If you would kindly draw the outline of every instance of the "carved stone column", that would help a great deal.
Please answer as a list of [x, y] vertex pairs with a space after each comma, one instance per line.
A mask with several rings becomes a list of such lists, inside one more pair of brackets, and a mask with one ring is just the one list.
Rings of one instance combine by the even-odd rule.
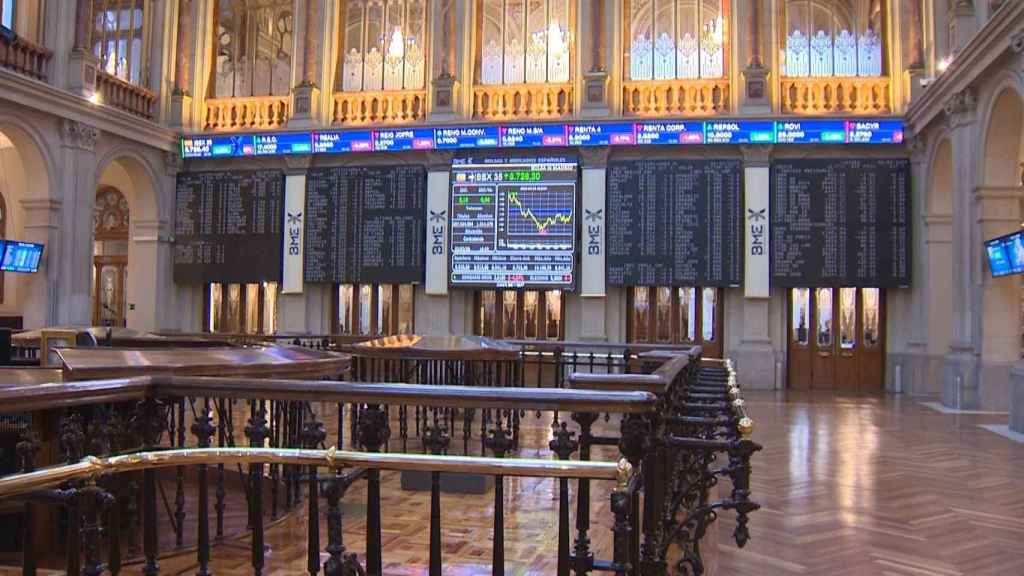
[[318, 73], [318, 62], [317, 52], [319, 33], [317, 24], [321, 22], [319, 6], [321, 0], [304, 0], [305, 4], [303, 41], [304, 49], [302, 64], [302, 79], [298, 85], [293, 88], [293, 112], [289, 122], [289, 127], [312, 127], [319, 114], [319, 90], [315, 83]]
[[750, 111], [770, 113], [770, 92], [768, 84], [768, 71], [764, 64], [762, 53], [763, 49], [762, 30], [764, 23], [762, 15], [763, 9], [762, 0], [750, 0], [746, 6], [746, 27], [747, 39], [750, 44], [747, 64], [743, 72], [744, 84], [744, 107]]
[[99, 62], [92, 52], [93, 6], [92, 0], [78, 0], [76, 7], [75, 41], [69, 60], [68, 68], [69, 74], [68, 88], [72, 92], [87, 98], [92, 96], [95, 90], [97, 69]]
[[770, 333], [770, 293], [767, 289], [769, 283], [768, 270], [770, 227], [769, 206], [769, 169], [773, 147], [761, 145], [741, 146], [743, 156], [745, 205], [744, 224], [746, 234], [744, 294], [742, 300], [742, 326], [738, 346], [732, 354], [735, 358], [738, 377], [746, 386], [757, 389], [773, 389], [780, 385], [776, 380], [776, 361]]
[[60, 235], [62, 202], [58, 199], [48, 198], [27, 198], [20, 201], [23, 217], [23, 234], [26, 241], [42, 244], [46, 247], [43, 260], [38, 273], [25, 276], [22, 306], [23, 324], [28, 329], [55, 325], [57, 322], [54, 313], [56, 294], [60, 269]]
[[604, 0], [588, 0], [590, 20], [588, 25], [590, 34], [576, 36], [589, 38], [591, 45], [590, 55], [592, 60], [589, 70], [583, 73], [583, 82], [584, 86], [581, 110], [581, 115], [590, 117], [597, 116], [606, 116], [610, 114], [608, 93], [609, 77], [605, 55], [605, 46], [608, 39], [605, 26], [606, 4]]
[[950, 314], [952, 321], [950, 349], [946, 356], [943, 371], [941, 400], [946, 407], [967, 409], [976, 408], [979, 404], [978, 384], [980, 360], [975, 346], [973, 330], [975, 325], [973, 257], [980, 249], [975, 245], [971, 214], [974, 208], [973, 196], [977, 170], [971, 151], [976, 148], [976, 115], [977, 101], [972, 91], [966, 90], [955, 94], [947, 101], [944, 108], [953, 148], [954, 165], [953, 169], [954, 189], [952, 262], [953, 294]]
[[[580, 278], [580, 308], [578, 332], [580, 340], [608, 341], [608, 333], [606, 307], [609, 301], [605, 274], [606, 238], [606, 180], [607, 166], [610, 149], [606, 147], [580, 148], [582, 167], [581, 190], [582, 238], [581, 259], [579, 268]], [[567, 326], [567, 331], [575, 327]]]
[[58, 267], [56, 317], [57, 323], [72, 325], [89, 325], [91, 318], [91, 289], [93, 241], [93, 212], [97, 179], [95, 147], [100, 130], [86, 124], [64, 118], [61, 123], [60, 171], [59, 176], [58, 193], [62, 201], [62, 207], [59, 249], [52, 252], [47, 260], [50, 265]]
[[191, 108], [192, 104], [191, 89], [191, 73], [193, 49], [193, 5], [192, 0], [181, 0], [178, 6], [177, 33], [175, 71], [175, 83], [171, 98], [171, 109], [170, 126], [182, 129], [191, 126]]

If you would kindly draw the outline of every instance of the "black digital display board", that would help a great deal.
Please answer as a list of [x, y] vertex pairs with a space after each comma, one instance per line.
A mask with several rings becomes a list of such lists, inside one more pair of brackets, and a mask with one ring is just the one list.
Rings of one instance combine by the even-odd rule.
[[174, 260], [174, 280], [180, 283], [223, 282], [230, 283], [275, 282], [281, 279], [284, 173], [276, 170], [228, 171], [181, 173], [177, 176]]
[[773, 163], [771, 177], [771, 253], [772, 285], [782, 287], [848, 286], [853, 287], [902, 287], [910, 284], [911, 255], [910, 165], [906, 159], [805, 159], [801, 160], [780, 160]]
[[508, 158], [456, 158], [451, 172], [449, 284], [454, 287], [480, 287], [562, 289], [572, 290], [575, 286], [576, 266], [578, 160], [570, 157]]
[[607, 282], [611, 285], [647, 286], [737, 286], [741, 283], [743, 264], [743, 203], [742, 168], [739, 160], [652, 160], [611, 161], [607, 170], [607, 250], [606, 254]]
[[306, 182], [304, 262], [304, 281], [314, 283], [419, 283], [423, 281], [425, 266], [425, 232], [426, 172], [424, 166], [408, 165], [390, 166], [335, 167], [309, 170]]

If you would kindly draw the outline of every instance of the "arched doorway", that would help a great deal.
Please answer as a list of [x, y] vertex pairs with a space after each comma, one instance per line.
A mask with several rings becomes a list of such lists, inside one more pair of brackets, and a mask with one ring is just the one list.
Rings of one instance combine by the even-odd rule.
[[[144, 331], [156, 330], [164, 325], [160, 316], [167, 313], [165, 281], [169, 256], [162, 254], [161, 249], [167, 249], [159, 240], [166, 223], [158, 217], [158, 178], [148, 158], [119, 146], [102, 157], [99, 164], [95, 203], [96, 217], [100, 218], [101, 210], [108, 221], [116, 224], [113, 230], [103, 230], [105, 222], [99, 221], [94, 229], [94, 238], [97, 256], [101, 256], [106, 278], [97, 269], [94, 260], [93, 322], [121, 320], [118, 325]], [[106, 311], [107, 316], [101, 315], [101, 296], [119, 305], [114, 312]]]
[[[1019, 91], [1009, 87], [1004, 89], [994, 98], [986, 124], [980, 184], [975, 193], [978, 236], [974, 237], [972, 247], [980, 262], [982, 254], [982, 241], [1019, 230], [1022, 224], [1021, 196], [1021, 132], [1024, 127], [1024, 105]], [[981, 290], [975, 293], [972, 304], [980, 313], [974, 323], [975, 342], [980, 345], [983, 380], [987, 380], [1004, 369], [1008, 383], [1010, 366], [1021, 357], [1021, 279], [1018, 275], [994, 279], [983, 264], [974, 268], [980, 275]], [[980, 388], [982, 405], [991, 405], [985, 396], [991, 391], [995, 396], [1003, 397], [983, 381]]]
[[110, 186], [101, 186], [96, 192], [94, 215], [93, 288], [93, 306], [92, 323], [97, 326], [125, 327], [126, 323], [126, 297], [129, 241], [130, 213], [127, 199], [117, 188]]
[[57, 228], [53, 203], [50, 201], [54, 175], [44, 139], [33, 124], [4, 110], [0, 112], [0, 237], [44, 244], [43, 262], [38, 272], [33, 274], [0, 274], [0, 326], [31, 329], [53, 324], [62, 303], [51, 289], [57, 275], [60, 248], [57, 244]]

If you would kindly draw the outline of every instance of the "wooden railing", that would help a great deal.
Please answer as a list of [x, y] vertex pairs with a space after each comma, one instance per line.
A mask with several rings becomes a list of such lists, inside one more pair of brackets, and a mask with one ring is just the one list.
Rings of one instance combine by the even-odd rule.
[[101, 103], [150, 120], [154, 118], [155, 112], [156, 94], [148, 90], [100, 70], [96, 76], [96, 91], [101, 94]]
[[0, 67], [12, 70], [18, 73], [26, 75], [36, 79], [45, 81], [47, 77], [47, 67], [53, 53], [48, 49], [35, 44], [17, 36], [10, 37], [0, 34]]
[[332, 123], [346, 125], [389, 124], [402, 124], [422, 121], [426, 115], [426, 91], [376, 91], [374, 92], [336, 92], [333, 98]]
[[[25, 535], [29, 536], [41, 506], [63, 506], [67, 517], [67, 573], [101, 574], [104, 557], [112, 574], [122, 565], [123, 538], [135, 537], [130, 527], [141, 525], [141, 561], [147, 574], [159, 574], [161, 513], [169, 517], [176, 550], [183, 551], [186, 512], [197, 515], [196, 552], [200, 573], [208, 573], [214, 523], [218, 538], [224, 538], [225, 476], [237, 468], [247, 501], [253, 574], [263, 573], [267, 559], [264, 546], [265, 512], [296, 511], [306, 496], [308, 572], [317, 573], [321, 561], [320, 508], [326, 498], [328, 536], [326, 574], [383, 573], [381, 470], [421, 471], [430, 475], [430, 574], [442, 574], [440, 472], [473, 472], [494, 478], [492, 573], [505, 574], [504, 476], [550, 477], [558, 480], [558, 574], [608, 572], [621, 575], [702, 574], [711, 550], [701, 550], [700, 541], [715, 518], [729, 510], [737, 514], [734, 538], [741, 547], [749, 539], [748, 515], [759, 507], [750, 497], [750, 458], [760, 447], [749, 439], [753, 426], [745, 411], [731, 363], [700, 363], [700, 348], [684, 351], [662, 348], [629, 355], [646, 374], [585, 373], [569, 375], [567, 389], [480, 386], [474, 387], [379, 383], [158, 376], [0, 389], [0, 404], [5, 412], [27, 413], [29, 423], [17, 445], [20, 474], [0, 479], [0, 497], [35, 488], [24, 500]], [[351, 485], [366, 479], [366, 551], [362, 561], [344, 547], [341, 500]], [[504, 458], [516, 454], [518, 421], [543, 412], [553, 423], [548, 460]], [[613, 517], [592, 524], [592, 481], [618, 480], [608, 496]], [[461, 421], [480, 429], [486, 451], [480, 455], [453, 455]], [[36, 471], [34, 461], [39, 445], [30, 430], [40, 427], [52, 436], [43, 455], [62, 449], [64, 466]], [[614, 445], [624, 461], [590, 464], [593, 448]], [[157, 468], [172, 467], [177, 488], [158, 505], [163, 488]], [[36, 573], [32, 537], [25, 539], [23, 575]], [[402, 415], [415, 415], [415, 432], [394, 438], [392, 428], [409, 428]], [[571, 526], [569, 480], [576, 479], [576, 516]], [[185, 495], [185, 478], [194, 478], [198, 495], [190, 504]], [[590, 534], [611, 525], [611, 547]], [[720, 500], [712, 490], [719, 481], [732, 487], [728, 497]], [[142, 469], [141, 483], [116, 473]], [[610, 413], [620, 422], [602, 426]], [[683, 553], [677, 564], [672, 552]]]
[[886, 77], [846, 77], [792, 78], [786, 77], [781, 80], [781, 101], [783, 113], [816, 115], [837, 113], [874, 115], [892, 113], [890, 79]]
[[475, 85], [473, 91], [473, 117], [488, 120], [498, 120], [563, 117], [573, 114], [573, 84], [514, 84], [512, 85]]
[[256, 129], [260, 130], [281, 128], [285, 126], [289, 118], [289, 96], [267, 96], [263, 97], [214, 98], [206, 100], [204, 124], [204, 130], [231, 131]]
[[729, 79], [699, 79], [648, 81], [627, 81], [623, 83], [623, 111], [624, 115], [649, 116], [705, 116], [723, 113], [729, 110]]

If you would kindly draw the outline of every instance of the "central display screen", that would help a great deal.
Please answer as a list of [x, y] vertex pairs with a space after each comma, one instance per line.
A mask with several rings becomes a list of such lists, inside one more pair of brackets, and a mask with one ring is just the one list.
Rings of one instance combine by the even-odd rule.
[[514, 158], [467, 158], [454, 159], [451, 176], [449, 280], [452, 287], [574, 289], [576, 275], [575, 262], [578, 171], [578, 160], [568, 157]]

